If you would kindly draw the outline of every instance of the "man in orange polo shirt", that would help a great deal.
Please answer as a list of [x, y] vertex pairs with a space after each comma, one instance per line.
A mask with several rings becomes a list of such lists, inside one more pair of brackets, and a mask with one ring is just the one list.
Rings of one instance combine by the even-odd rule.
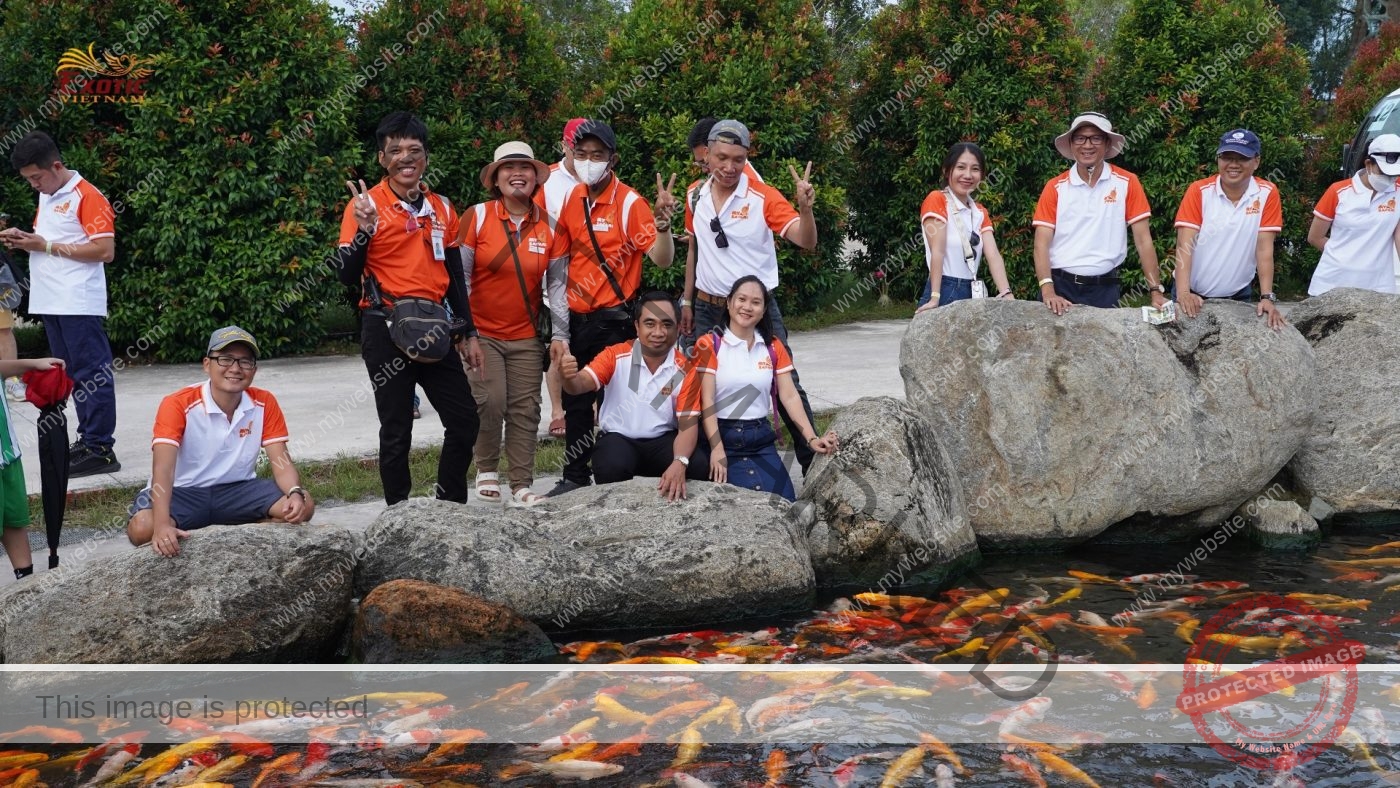
[[[661, 268], [669, 267], [675, 254], [669, 223], [677, 204], [670, 191], [674, 184], [664, 184], [657, 174], [656, 214], [636, 190], [618, 180], [614, 172], [619, 161], [613, 129], [601, 121], [589, 120], [577, 129], [573, 154], [575, 172], [581, 182], [569, 195], [562, 207], [556, 231], [570, 252], [550, 261], [549, 290], [554, 329], [551, 356], [556, 366], [567, 352], [583, 366], [607, 346], [636, 339], [631, 306], [640, 288], [643, 254]], [[591, 484], [590, 462], [595, 424], [594, 408], [602, 393], [564, 394], [566, 418], [566, 463], [562, 480], [549, 494], [557, 495]]]
[[[388, 175], [371, 189], [349, 185], [353, 196], [344, 213], [339, 243], [339, 277], [344, 284], [361, 289], [362, 331], [361, 352], [373, 384], [380, 426], [379, 464], [385, 499], [391, 505], [407, 499], [412, 486], [408, 460], [412, 431], [412, 403], [415, 386], [421, 386], [441, 418], [445, 433], [438, 469], [436, 491], [438, 499], [467, 503], [470, 493], [466, 478], [480, 422], [462, 362], [477, 370], [482, 364], [482, 353], [471, 317], [458, 246], [459, 220], [450, 200], [429, 190], [421, 183], [428, 163], [427, 127], [419, 118], [405, 111], [388, 114], [377, 127], [378, 161]], [[431, 363], [415, 359], [395, 345], [390, 337], [388, 309], [400, 298], [419, 298], [439, 302], [445, 298], [458, 322], [451, 335], [457, 351]]]

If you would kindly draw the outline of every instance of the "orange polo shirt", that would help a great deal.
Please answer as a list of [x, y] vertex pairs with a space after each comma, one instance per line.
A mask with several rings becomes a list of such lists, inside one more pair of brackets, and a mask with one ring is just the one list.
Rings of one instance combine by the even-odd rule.
[[[633, 297], [640, 288], [643, 256], [657, 239], [655, 220], [650, 205], [635, 190], [619, 181], [614, 174], [611, 184], [590, 207], [592, 229], [605, 258], [626, 299]], [[569, 311], [584, 314], [621, 304], [602, 269], [589, 236], [584, 201], [589, 188], [581, 183], [567, 196], [559, 218], [557, 232], [568, 248], [569, 259], [567, 296]]]
[[[365, 275], [375, 275], [387, 302], [396, 297], [417, 297], [440, 301], [445, 297], [449, 284], [446, 262], [434, 259], [432, 237], [441, 234], [445, 249], [457, 246], [459, 233], [458, 219], [449, 199], [425, 190], [425, 201], [417, 214], [390, 189], [386, 178], [368, 191], [378, 211], [378, 224], [366, 251]], [[358, 227], [352, 200], [345, 208], [338, 245], [345, 247], [352, 245]], [[360, 308], [370, 307], [369, 301], [362, 297]]]
[[[534, 203], [517, 232], [501, 200], [473, 205], [462, 217], [459, 241], [464, 250], [470, 250], [473, 257], [472, 276], [469, 283], [471, 309], [476, 328], [483, 336], [508, 341], [535, 338], [535, 330], [532, 315], [545, 311], [542, 293], [542, 281], [550, 260], [567, 254], [567, 247], [551, 227], [544, 210]], [[508, 240], [508, 232], [516, 236], [516, 251], [529, 300], [528, 309]]]

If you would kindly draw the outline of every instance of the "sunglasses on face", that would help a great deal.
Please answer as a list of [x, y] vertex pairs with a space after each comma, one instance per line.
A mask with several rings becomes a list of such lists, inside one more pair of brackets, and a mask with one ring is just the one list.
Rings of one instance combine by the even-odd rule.
[[1394, 164], [1400, 161], [1400, 152], [1391, 152], [1389, 153], [1377, 153], [1372, 156], [1378, 163], [1383, 161], [1388, 164]]
[[718, 217], [713, 217], [710, 222], [710, 228], [716, 235], [715, 243], [717, 248], [727, 248], [729, 244], [724, 231], [720, 224]]

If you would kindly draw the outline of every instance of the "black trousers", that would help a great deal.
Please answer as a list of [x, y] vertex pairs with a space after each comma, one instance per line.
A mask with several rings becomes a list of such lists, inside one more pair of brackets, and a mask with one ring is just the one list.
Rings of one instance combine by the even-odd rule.
[[439, 362], [427, 364], [413, 361], [391, 342], [384, 316], [364, 313], [360, 351], [371, 379], [380, 426], [379, 463], [385, 501], [390, 505], [408, 499], [412, 486], [409, 462], [413, 423], [412, 411], [415, 386], [421, 386], [440, 417], [444, 431], [435, 492], [437, 498], [462, 503], [469, 501], [468, 472], [479, 428], [477, 409], [461, 359], [454, 350]]
[[[595, 443], [595, 426], [594, 405], [601, 407], [603, 392], [599, 391], [578, 395], [564, 393], [563, 398], [566, 421], [566, 452], [563, 479], [581, 485], [591, 485], [590, 463]], [[619, 309], [587, 315], [570, 313], [570, 352], [576, 357], [580, 370], [608, 346], [636, 339], [635, 324]]]
[[[593, 471], [598, 484], [623, 481], [636, 477], [660, 477], [674, 461], [673, 446], [677, 431], [670, 430], [655, 438], [638, 440], [615, 432], [604, 432], [598, 436], [593, 456]], [[708, 442], [701, 436], [691, 455], [685, 477], [692, 480], [703, 481], [709, 478], [709, 455]]]

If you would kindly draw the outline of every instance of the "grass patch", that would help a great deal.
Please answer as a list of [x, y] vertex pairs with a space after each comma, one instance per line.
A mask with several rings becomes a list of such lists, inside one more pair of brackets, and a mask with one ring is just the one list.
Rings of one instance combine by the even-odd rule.
[[[303, 485], [312, 491], [318, 504], [351, 503], [381, 498], [383, 492], [376, 456], [342, 456], [331, 460], [297, 463]], [[65, 524], [88, 527], [125, 526], [129, 504], [144, 484], [85, 491], [69, 502], [65, 517]], [[410, 495], [416, 497], [431, 496], [435, 484], [440, 447], [432, 446], [412, 449], [409, 458], [411, 476], [415, 481]], [[564, 441], [554, 438], [541, 438], [536, 452], [535, 477], [558, 475], [562, 471], [564, 456]], [[30, 495], [31, 529], [42, 533], [44, 528], [40, 495]], [[828, 428], [837, 411], [816, 413], [816, 432], [821, 435]], [[258, 469], [259, 477], [270, 478], [270, 469], [264, 461]], [[503, 455], [499, 471], [504, 480], [509, 465]], [[468, 481], [474, 478], [475, 468], [473, 464]]]

